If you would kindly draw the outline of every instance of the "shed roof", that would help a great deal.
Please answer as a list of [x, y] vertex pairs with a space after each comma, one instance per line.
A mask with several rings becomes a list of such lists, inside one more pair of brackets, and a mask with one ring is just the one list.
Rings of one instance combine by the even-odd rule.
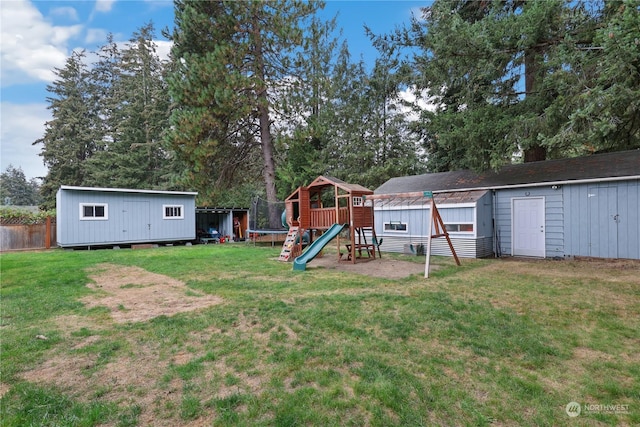
[[[439, 193], [434, 195], [434, 200], [438, 205], [469, 204], [474, 204], [486, 194], [488, 190], [472, 190], [468, 191], [455, 191]], [[393, 197], [378, 199], [374, 199], [374, 206], [378, 208], [384, 208], [388, 209], [399, 208], [403, 208], [413, 206], [423, 206], [429, 203], [429, 199], [417, 192], [414, 197], [409, 196]]]
[[195, 196], [199, 193], [195, 192], [171, 191], [156, 190], [136, 189], [110, 188], [89, 187], [71, 186], [61, 185], [60, 190], [88, 191], [99, 192], [107, 192], [130, 193], [160, 194], [171, 195], [184, 195]]
[[442, 192], [454, 190], [495, 189], [513, 187], [526, 187], [530, 186], [574, 183], [603, 180], [640, 179], [640, 150], [625, 151], [565, 159], [544, 161], [505, 166], [499, 172], [489, 171], [478, 173], [469, 170], [465, 170], [399, 177], [390, 179], [374, 191], [375, 194], [391, 194], [403, 192], [426, 191]]

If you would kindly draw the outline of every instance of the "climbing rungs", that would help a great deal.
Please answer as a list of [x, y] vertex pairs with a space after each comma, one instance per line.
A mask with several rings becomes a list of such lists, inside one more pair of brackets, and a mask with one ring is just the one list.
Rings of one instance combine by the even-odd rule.
[[294, 247], [299, 234], [299, 230], [297, 226], [292, 226], [289, 230], [282, 248], [279, 258], [280, 261], [289, 261], [291, 258], [291, 254]]

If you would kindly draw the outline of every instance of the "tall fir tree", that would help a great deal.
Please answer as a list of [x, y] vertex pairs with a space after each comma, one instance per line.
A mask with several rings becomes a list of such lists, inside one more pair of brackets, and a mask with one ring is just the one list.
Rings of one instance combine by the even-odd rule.
[[33, 143], [42, 145], [40, 154], [49, 170], [41, 188], [43, 200], [42, 207], [46, 209], [55, 209], [55, 195], [60, 185], [83, 185], [87, 174], [86, 161], [98, 150], [101, 137], [100, 122], [96, 106], [95, 88], [90, 83], [88, 68], [84, 62], [85, 52], [73, 52], [63, 68], [55, 69], [57, 79], [46, 88], [51, 95], [47, 99], [52, 119], [46, 123], [44, 136]]
[[38, 181], [34, 178], [28, 181], [23, 171], [20, 167], [16, 168], [10, 164], [5, 171], [0, 174], [0, 205], [25, 206], [36, 206], [40, 204], [39, 185]]
[[283, 199], [299, 186], [307, 185], [319, 175], [325, 174], [327, 167], [323, 152], [327, 144], [329, 124], [326, 120], [331, 101], [333, 67], [335, 66], [337, 39], [334, 35], [336, 24], [335, 18], [324, 22], [315, 16], [308, 27], [304, 45], [295, 61], [297, 74], [291, 76], [291, 84], [285, 92], [281, 93], [275, 109], [276, 123], [274, 130], [279, 156], [277, 171], [279, 197]]
[[329, 94], [330, 101], [321, 114], [321, 119], [326, 131], [326, 144], [323, 148], [322, 158], [325, 163], [325, 173], [332, 175], [350, 182], [356, 182], [374, 189], [392, 176], [421, 172], [421, 162], [418, 153], [417, 139], [409, 131], [409, 123], [403, 109], [399, 98], [400, 80], [396, 78], [395, 61], [390, 57], [382, 58], [377, 61], [372, 71], [368, 72], [363, 62], [352, 63], [348, 46], [345, 42], [340, 49], [332, 76], [332, 90]]
[[[272, 128], [272, 108], [275, 104], [273, 97], [285, 91], [290, 83], [289, 76], [294, 66], [295, 53], [304, 43], [304, 25], [322, 3], [291, 0], [236, 2], [231, 1], [205, 2], [184, 0], [175, 2], [176, 29], [170, 36], [174, 43], [172, 51], [172, 73], [168, 84], [175, 103], [168, 137], [178, 153], [194, 167], [190, 177], [199, 190], [206, 190], [208, 198], [215, 198], [216, 190], [236, 178], [239, 165], [248, 158], [253, 158], [250, 153], [259, 149], [262, 165], [247, 165], [249, 171], [256, 167], [261, 171], [267, 200], [273, 202], [277, 200], [275, 181], [275, 152]], [[279, 221], [279, 213], [273, 211], [270, 220], [274, 227]]]
[[[164, 146], [162, 138], [164, 130], [168, 125], [169, 109], [169, 97], [163, 75], [163, 65], [155, 51], [153, 24], [149, 23], [135, 32], [129, 42], [105, 64], [102, 60], [94, 70], [96, 85], [103, 88], [100, 103], [103, 108], [102, 118], [105, 131], [103, 139], [104, 149], [94, 155], [89, 161], [89, 173], [86, 181], [88, 185], [109, 187], [166, 189], [169, 184], [171, 157]], [[109, 44], [100, 50], [107, 50]], [[103, 76], [114, 77], [107, 80]]]
[[553, 78], [563, 73], [574, 75], [582, 70], [581, 53], [594, 47], [593, 37], [597, 22], [595, 14], [582, 2], [568, 2], [557, 0], [534, 2], [519, 0], [492, 1], [438, 0], [430, 7], [423, 9], [424, 20], [413, 20], [411, 38], [399, 37], [401, 41], [421, 50], [412, 63], [415, 73], [411, 81], [437, 98], [438, 106], [436, 112], [424, 112], [419, 130], [424, 138], [431, 170], [446, 170], [460, 168], [486, 169], [498, 167], [513, 160], [514, 155], [521, 155], [524, 161], [535, 161], [568, 155], [568, 148], [555, 137], [566, 124], [566, 118], [556, 114], [559, 108], [558, 98], [565, 102], [563, 87]]
[[[569, 58], [558, 65], [556, 72], [549, 78], [549, 85], [554, 86], [557, 97], [551, 108], [546, 111], [548, 117], [559, 122], [557, 133], [541, 135], [541, 141], [547, 146], [560, 148], [570, 155], [584, 155], [596, 152], [606, 152], [640, 148], [640, 37], [640, 0], [625, 0], [605, 2], [600, 8], [591, 11], [594, 30], [592, 43], [584, 44], [584, 37], [569, 37], [560, 53]], [[597, 4], [587, 4], [593, 9]]]

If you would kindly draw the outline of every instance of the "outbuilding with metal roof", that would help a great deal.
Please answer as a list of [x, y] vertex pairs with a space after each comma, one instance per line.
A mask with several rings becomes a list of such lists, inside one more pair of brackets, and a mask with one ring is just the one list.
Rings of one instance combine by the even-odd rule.
[[[640, 149], [588, 156], [504, 166], [501, 170], [478, 173], [466, 170], [392, 178], [375, 190], [375, 194], [397, 194], [428, 191], [433, 192], [436, 203], [451, 235], [458, 255], [472, 257], [495, 255], [527, 256], [544, 258], [579, 256], [640, 259]], [[399, 198], [395, 207], [376, 206], [377, 234], [384, 239], [383, 250], [404, 250], [407, 242], [414, 246], [425, 241], [429, 230], [416, 228], [428, 209], [428, 204], [416, 199], [411, 205]], [[407, 230], [404, 244], [400, 247], [395, 238], [405, 226]], [[389, 221], [402, 221], [403, 215], [410, 220], [395, 231]], [[448, 254], [445, 245], [441, 249], [436, 246], [433, 253]], [[475, 198], [475, 200], [453, 201], [457, 197]], [[385, 220], [385, 209], [396, 215], [387, 215]]]

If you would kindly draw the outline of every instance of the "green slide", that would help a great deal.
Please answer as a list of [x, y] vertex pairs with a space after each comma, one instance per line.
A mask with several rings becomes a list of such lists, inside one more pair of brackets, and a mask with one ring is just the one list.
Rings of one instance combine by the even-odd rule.
[[336, 224], [333, 225], [307, 248], [304, 253], [297, 257], [295, 259], [293, 263], [293, 271], [305, 271], [307, 262], [311, 261], [326, 245], [329, 242], [339, 234], [346, 225], [347, 224]]

